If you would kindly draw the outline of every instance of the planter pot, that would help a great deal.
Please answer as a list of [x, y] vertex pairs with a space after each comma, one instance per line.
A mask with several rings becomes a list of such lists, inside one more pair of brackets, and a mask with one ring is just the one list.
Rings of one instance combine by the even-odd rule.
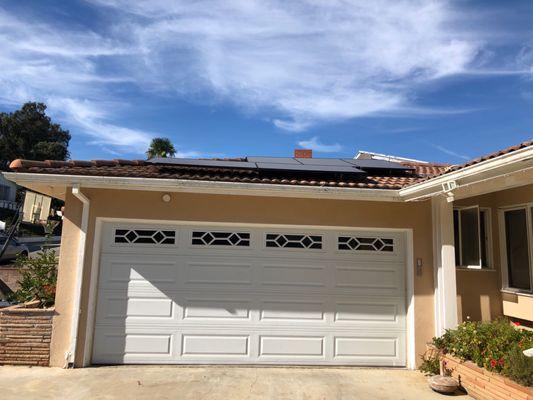
[[54, 309], [44, 309], [34, 308], [36, 304], [23, 304], [0, 309], [0, 365], [16, 365], [49, 366], [50, 344], [52, 329], [52, 321], [55, 313]]

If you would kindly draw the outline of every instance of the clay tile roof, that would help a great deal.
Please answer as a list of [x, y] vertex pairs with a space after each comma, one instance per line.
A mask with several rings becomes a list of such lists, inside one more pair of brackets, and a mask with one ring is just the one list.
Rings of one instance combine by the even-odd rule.
[[[261, 171], [252, 169], [240, 168], [166, 164], [154, 164], [141, 160], [123, 160], [119, 159], [83, 161], [78, 160], [64, 161], [37, 161], [17, 159], [10, 164], [10, 169], [17, 172], [26, 172], [44, 174], [67, 175], [120, 177], [149, 178], [213, 181], [222, 182], [239, 182], [246, 183], [336, 187], [357, 188], [390, 189], [396, 190], [421, 181], [445, 171], [450, 166], [441, 164], [403, 163], [408, 166], [413, 170], [398, 172], [384, 172], [383, 176], [369, 175], [350, 175], [335, 173], [318, 175], [310, 172], [272, 171]], [[225, 161], [245, 161], [245, 158], [232, 158]]]

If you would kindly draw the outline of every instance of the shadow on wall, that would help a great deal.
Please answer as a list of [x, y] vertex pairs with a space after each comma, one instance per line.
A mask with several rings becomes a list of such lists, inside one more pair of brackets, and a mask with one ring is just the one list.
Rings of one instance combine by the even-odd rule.
[[502, 298], [497, 277], [497, 272], [466, 271], [464, 272], [459, 272], [457, 278], [457, 297], [459, 322], [469, 319], [475, 321], [489, 321], [497, 318], [503, 316], [503, 311]]

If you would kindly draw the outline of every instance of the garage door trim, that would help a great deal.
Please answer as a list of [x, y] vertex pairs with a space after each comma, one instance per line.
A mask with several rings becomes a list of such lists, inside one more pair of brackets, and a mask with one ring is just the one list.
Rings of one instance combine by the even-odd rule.
[[292, 229], [327, 230], [334, 230], [348, 233], [354, 231], [371, 231], [404, 233], [405, 237], [405, 258], [406, 274], [405, 278], [407, 338], [406, 342], [407, 368], [412, 369], [416, 368], [414, 298], [414, 266], [413, 243], [413, 230], [408, 228], [360, 227], [332, 226], [310, 225], [263, 224], [251, 223], [233, 223], [206, 221], [196, 221], [137, 219], [96, 217], [95, 221], [94, 240], [92, 255], [86, 330], [83, 358], [83, 365], [87, 366], [91, 364], [92, 351], [94, 335], [94, 328], [96, 316], [97, 293], [98, 287], [98, 277], [100, 266], [100, 257], [102, 246], [103, 229], [106, 223], [135, 224], [151, 224], [159, 226], [178, 225], [194, 225], [200, 227], [205, 226], [225, 228], [244, 228], [248, 227], [253, 228]]

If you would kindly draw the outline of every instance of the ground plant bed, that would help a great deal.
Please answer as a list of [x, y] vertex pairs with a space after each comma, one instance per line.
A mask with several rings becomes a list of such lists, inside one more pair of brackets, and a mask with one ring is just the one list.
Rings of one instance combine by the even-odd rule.
[[29, 307], [26, 305], [18, 305], [0, 309], [0, 365], [16, 365], [49, 366], [50, 342], [52, 330], [52, 321], [54, 314], [54, 308], [42, 309]]
[[441, 355], [441, 370], [443, 374], [449, 374], [453, 377], [458, 380], [459, 384], [466, 390], [469, 395], [479, 400], [533, 400], [533, 388], [529, 388], [518, 384], [507, 378], [499, 374], [491, 372], [469, 361], [463, 361], [448, 354]]

